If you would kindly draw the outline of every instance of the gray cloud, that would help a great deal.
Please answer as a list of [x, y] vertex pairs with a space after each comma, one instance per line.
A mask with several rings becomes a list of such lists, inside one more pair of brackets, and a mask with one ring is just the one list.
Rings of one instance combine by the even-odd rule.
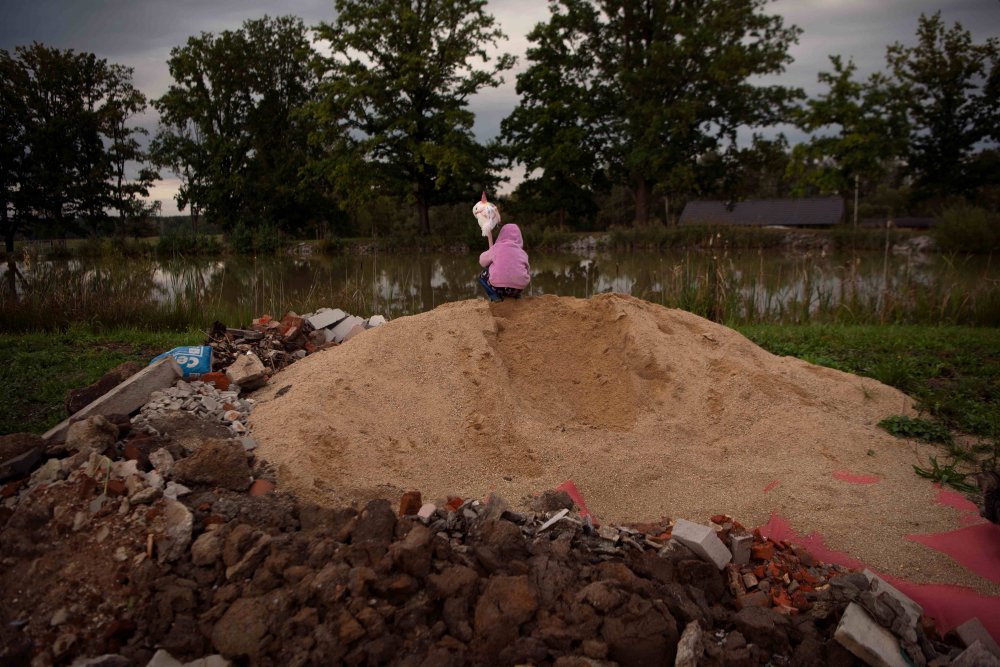
[[[13, 0], [0, 6], [0, 47], [9, 50], [36, 40], [49, 46], [87, 51], [135, 69], [134, 84], [151, 99], [164, 93], [170, 81], [166, 63], [171, 48], [183, 44], [190, 35], [238, 28], [246, 19], [289, 14], [301, 17], [308, 24], [334, 20], [334, 0], [175, 0], [171, 2], [148, 0]], [[782, 15], [787, 24], [795, 24], [805, 31], [792, 51], [795, 60], [781, 76], [767, 79], [817, 92], [816, 73], [829, 69], [828, 54], [838, 54], [853, 58], [862, 77], [884, 68], [886, 46], [896, 41], [912, 44], [919, 15], [940, 10], [946, 23], [960, 22], [979, 41], [1000, 34], [1000, 2], [996, 0], [843, 0], [775, 0], [765, 11]], [[526, 35], [535, 24], [548, 18], [547, 3], [542, 0], [490, 0], [488, 8], [510, 39], [498, 49], [519, 56], [517, 68], [506, 74], [504, 86], [478, 94], [469, 104], [477, 116], [474, 132], [481, 141], [497, 136], [501, 120], [516, 106], [515, 75], [528, 65], [523, 57], [528, 44]], [[155, 130], [155, 112], [141, 118], [144, 127]], [[166, 181], [156, 190], [159, 197], [173, 190]], [[165, 213], [174, 211], [174, 201], [163, 200]], [[792, 141], [801, 137], [792, 130], [784, 128]]]

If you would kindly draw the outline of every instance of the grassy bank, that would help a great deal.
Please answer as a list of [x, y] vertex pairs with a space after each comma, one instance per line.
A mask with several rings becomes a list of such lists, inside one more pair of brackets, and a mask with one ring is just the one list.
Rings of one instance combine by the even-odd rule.
[[93, 383], [109, 370], [127, 360], [145, 362], [164, 351], [183, 344], [201, 344], [205, 334], [195, 331], [184, 333], [156, 333], [122, 330], [97, 333], [81, 327], [75, 327], [62, 333], [0, 334], [0, 434], [20, 431], [43, 432], [66, 417], [63, 405], [67, 391]]

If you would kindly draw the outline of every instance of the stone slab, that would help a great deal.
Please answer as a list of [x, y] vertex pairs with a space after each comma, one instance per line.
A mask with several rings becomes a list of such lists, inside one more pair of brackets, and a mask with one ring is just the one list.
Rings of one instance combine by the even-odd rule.
[[332, 329], [333, 341], [337, 343], [341, 343], [353, 328], [357, 325], [363, 325], [364, 320], [362, 318], [355, 316], [349, 316], [340, 322]]
[[365, 327], [361, 325], [355, 325], [344, 337], [342, 342], [346, 342], [361, 333], [366, 331]]
[[167, 356], [148, 366], [123, 382], [70, 417], [53, 427], [43, 435], [43, 439], [48, 443], [64, 441], [71, 420], [79, 420], [93, 415], [130, 414], [144, 405], [152, 392], [172, 386], [184, 373], [174, 357]]
[[712, 563], [720, 570], [733, 558], [729, 550], [719, 538], [713, 528], [685, 520], [680, 518], [675, 524], [672, 530], [672, 537], [688, 548], [703, 559]]
[[1000, 658], [1000, 646], [992, 637], [977, 617], [973, 617], [955, 628], [954, 631], [960, 639], [965, 647], [970, 647], [977, 641], [981, 642], [984, 648], [998, 658]]
[[834, 638], [854, 655], [871, 667], [907, 667], [907, 662], [903, 657], [898, 640], [887, 630], [881, 626], [858, 604], [852, 602], [847, 607], [834, 634]]
[[952, 667], [996, 667], [1000, 666], [1000, 659], [996, 658], [987, 648], [985, 648], [982, 642], [977, 640], [950, 663]]
[[332, 309], [326, 308], [322, 308], [306, 319], [313, 328], [313, 329], [318, 330], [333, 326], [340, 322], [348, 316], [345, 312], [338, 308]]

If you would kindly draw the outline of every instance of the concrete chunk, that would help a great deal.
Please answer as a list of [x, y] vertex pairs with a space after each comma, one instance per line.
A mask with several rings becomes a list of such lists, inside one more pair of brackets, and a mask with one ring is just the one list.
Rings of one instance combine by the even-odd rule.
[[851, 602], [847, 607], [834, 634], [835, 639], [857, 657], [872, 667], [907, 667], [907, 662], [903, 657], [898, 640], [887, 630], [879, 625], [859, 604]]
[[955, 632], [965, 647], [970, 647], [977, 641], [981, 642], [984, 648], [998, 658], [1000, 658], [1000, 647], [992, 637], [977, 617], [973, 617], [955, 628]]
[[362, 318], [355, 316], [349, 316], [337, 324], [332, 330], [333, 338], [334, 342], [341, 343], [353, 328], [357, 325], [363, 325], [364, 320]]
[[731, 535], [731, 551], [733, 559], [733, 563], [740, 566], [747, 565], [750, 561], [753, 536], [751, 533]]
[[863, 573], [870, 582], [871, 591], [876, 595], [883, 592], [888, 594], [899, 602], [906, 613], [911, 626], [915, 627], [923, 613], [922, 607], [913, 600], [866, 568]]
[[357, 335], [366, 331], [365, 327], [361, 325], [355, 325], [344, 337], [342, 342], [346, 342]]
[[64, 441], [71, 419], [75, 421], [94, 415], [129, 414], [137, 410], [147, 402], [151, 392], [169, 387], [184, 374], [174, 357], [167, 356], [146, 367], [77, 412], [68, 419], [61, 422], [45, 433], [42, 437], [48, 442], [59, 442]]
[[996, 657], [984, 646], [982, 642], [977, 640], [950, 663], [952, 667], [1000, 667], [1000, 660]]
[[720, 571], [732, 559], [732, 555], [711, 527], [706, 526], [685, 520], [680, 518], [674, 525], [671, 536], [703, 559], [714, 564]]
[[254, 353], [240, 355], [225, 371], [227, 377], [231, 383], [237, 384], [243, 389], [253, 389], [260, 386], [266, 382], [266, 368], [258, 357]]
[[385, 317], [381, 315], [373, 315], [366, 320], [365, 325], [366, 328], [374, 328], [381, 325], [386, 323], [387, 321]]
[[316, 330], [327, 328], [335, 325], [347, 317], [347, 313], [338, 308], [333, 309], [325, 308], [320, 308], [312, 316], [308, 317], [306, 321]]

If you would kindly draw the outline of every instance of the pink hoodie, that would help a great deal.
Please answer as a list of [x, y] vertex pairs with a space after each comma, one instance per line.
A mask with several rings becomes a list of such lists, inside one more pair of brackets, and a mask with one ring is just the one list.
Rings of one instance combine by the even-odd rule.
[[526, 288], [530, 282], [530, 271], [528, 257], [523, 248], [523, 243], [521, 233], [517, 225], [508, 223], [501, 228], [496, 241], [492, 247], [480, 255], [480, 266], [489, 267], [489, 281], [493, 286], [520, 289]]

